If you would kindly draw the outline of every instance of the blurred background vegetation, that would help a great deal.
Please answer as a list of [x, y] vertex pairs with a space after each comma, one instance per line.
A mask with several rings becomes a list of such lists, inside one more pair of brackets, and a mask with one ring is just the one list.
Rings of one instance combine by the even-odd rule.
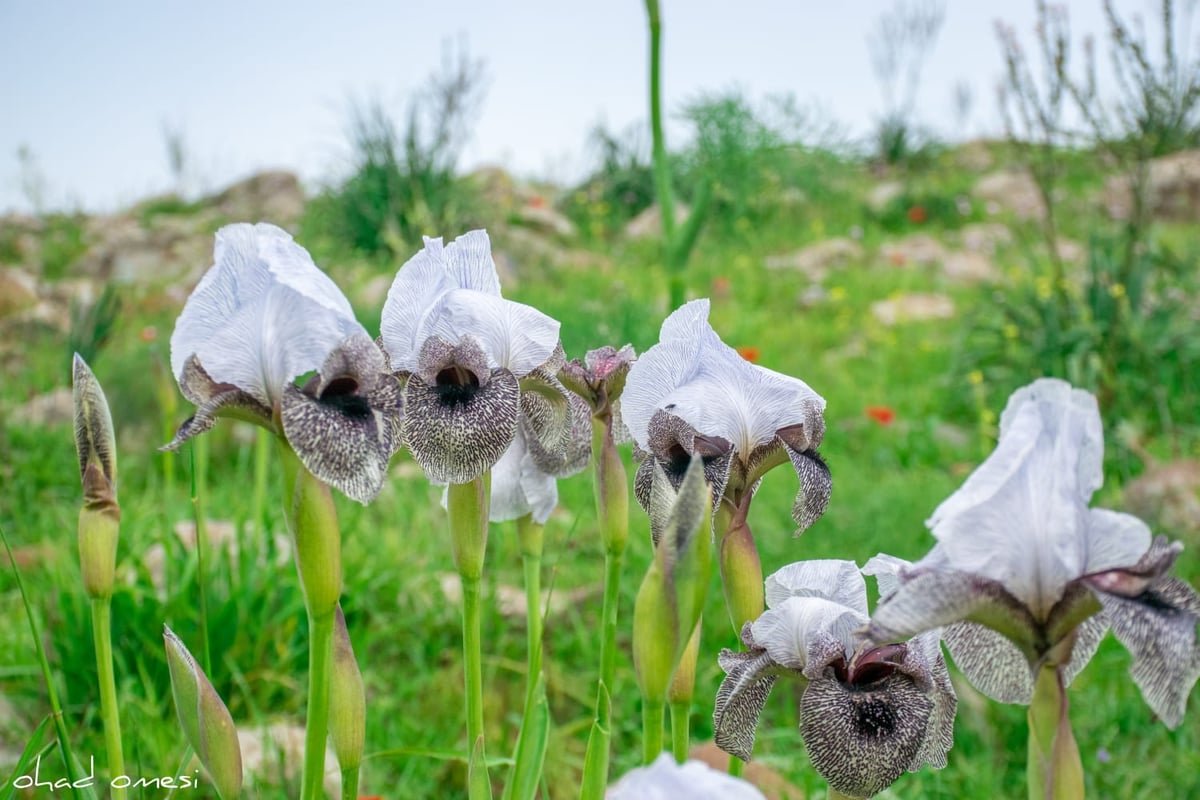
[[[944, 6], [901, 2], [883, 15], [870, 36], [884, 102], [873, 134], [855, 141], [824, 110], [731, 87], [667, 103], [692, 134], [669, 154], [676, 195], [686, 207], [707, 186], [712, 195], [686, 276], [690, 296], [711, 296], [715, 329], [750, 360], [805, 380], [828, 400], [825, 454], [835, 477], [830, 513], [797, 541], [788, 515], [794, 486], [786, 474], [768, 475], [751, 516], [767, 572], [800, 558], [868, 558], [881, 550], [916, 559], [933, 543], [922, 522], [993, 446], [998, 416], [1010, 391], [1044, 374], [1061, 377], [1098, 394], [1108, 435], [1102, 506], [1127, 509], [1189, 545], [1176, 570], [1200, 585], [1200, 150], [1200, 68], [1190, 55], [1191, 19], [1169, 0], [1156, 6], [1157, 37], [1119, 16], [1106, 0], [1109, 35], [1080, 48], [1062, 12], [1041, 2], [1035, 36], [997, 27], [1007, 71], [998, 100], [1008, 122], [1005, 139], [941, 142], [913, 114], [923, 55], [938, 35]], [[491, 232], [505, 294], [558, 318], [569, 357], [604, 344], [650, 347], [668, 310], [648, 129], [592, 131], [593, 172], [573, 186], [518, 179], [495, 167], [464, 173], [459, 161], [487, 91], [487, 68], [458, 42], [423, 87], [398, 109], [373, 98], [353, 100], [345, 122], [352, 167], [309, 196], [290, 175], [267, 173], [203, 198], [176, 191], [107, 217], [43, 212], [35, 158], [20, 156], [33, 215], [0, 218], [0, 484], [0, 518], [34, 598], [82, 753], [101, 750], [94, 667], [72, 538], [79, 491], [70, 434], [69, 354], [83, 353], [108, 392], [120, 438], [123, 586], [114, 600], [114, 631], [128, 759], [140, 774], [164, 774], [184, 753], [174, 722], [160, 635], [165, 621], [188, 642], [198, 637], [196, 557], [188, 496], [193, 464], [155, 451], [187, 413], [167, 367], [169, 330], [187, 292], [211, 262], [211, 234], [225, 222], [261, 218], [285, 224], [344, 289], [372, 331], [394, 272], [428, 235], [452, 236], [481, 225]], [[458, 797], [462, 783], [458, 621], [439, 491], [403, 456], [381, 498], [367, 509], [338, 499], [345, 541], [346, 614], [371, 696], [364, 789], [384, 797]], [[272, 475], [269, 503], [256, 509], [243, 488], [254, 483], [254, 431], [223, 424], [212, 434], [205, 507], [215, 532], [208, 584], [214, 683], [246, 729], [302, 723], [305, 625]], [[561, 482], [562, 506], [548, 525], [548, 688], [555, 724], [546, 784], [555, 798], [575, 793], [591, 712], [602, 556], [586, 476]], [[1092, 797], [1184, 797], [1200, 794], [1200, 728], [1192, 717], [1173, 733], [1154, 721], [1126, 674], [1129, 657], [1110, 639], [1072, 689], [1075, 724]], [[941, 798], [1023, 795], [1024, 709], [992, 704], [956, 679], [962, 702], [948, 769], [904, 777], [896, 795]], [[520, 562], [512, 530], [498, 525], [491, 539], [486, 678], [492, 741], [507, 751], [518, 723], [524, 681]], [[0, 775], [47, 711], [12, 575], [0, 569]], [[797, 734], [796, 697], [786, 689], [772, 697], [757, 753], [777, 783], [771, 797], [821, 795]], [[638, 711], [626, 631], [614, 704], [617, 771], [638, 761]], [[714, 657], [701, 657], [693, 737], [711, 737], [711, 697], [722, 676]], [[285, 743], [260, 745], [261, 797], [288, 795], [296, 779], [271, 758]], [[624, 593], [625, 619], [651, 550], [637, 509]], [[715, 583], [704, 623], [705, 653], [734, 643]], [[189, 164], [182, 131], [164, 129], [168, 166], [182, 188]], [[1096, 61], [1114, 64], [1115, 84], [1098, 86]], [[976, 100], [963, 88], [955, 106], [965, 120]]]

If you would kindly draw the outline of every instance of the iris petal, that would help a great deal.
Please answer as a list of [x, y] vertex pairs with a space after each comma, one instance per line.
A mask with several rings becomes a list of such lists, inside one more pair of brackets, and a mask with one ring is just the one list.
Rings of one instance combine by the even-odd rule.
[[766, 651], [738, 652], [723, 648], [718, 658], [720, 666], [727, 673], [718, 690], [714, 708], [714, 741], [722, 750], [747, 762], [751, 760], [757, 726], [767, 699], [780, 671]]
[[864, 617], [868, 615], [866, 586], [861, 573], [853, 561], [831, 560], [808, 560], [787, 565], [769, 576], [765, 582], [765, 594], [767, 605], [772, 608], [780, 607], [789, 597], [818, 597], [854, 610]]

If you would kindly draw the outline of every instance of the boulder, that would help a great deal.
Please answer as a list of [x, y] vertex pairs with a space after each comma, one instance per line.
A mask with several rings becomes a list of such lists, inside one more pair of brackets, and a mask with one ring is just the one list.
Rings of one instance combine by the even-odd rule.
[[37, 281], [33, 276], [22, 270], [13, 268], [0, 269], [0, 317], [4, 317], [27, 310], [36, 306], [39, 302]]
[[293, 227], [300, 219], [306, 206], [306, 198], [297, 175], [286, 171], [266, 171], [251, 176], [230, 186], [212, 198], [211, 202], [229, 222], [270, 222], [285, 228]]
[[[641, 239], [651, 237], [660, 237], [662, 233], [661, 220], [661, 213], [657, 205], [653, 205], [641, 212], [626, 224], [623, 234], [630, 239]], [[690, 211], [686, 205], [676, 202], [674, 209], [674, 214], [677, 226], [684, 224]]]
[[868, 193], [865, 201], [868, 208], [875, 213], [881, 213], [894, 200], [902, 195], [904, 191], [904, 185], [898, 181], [885, 181], [874, 186]]
[[898, 240], [886, 243], [880, 247], [880, 254], [887, 263], [897, 266], [908, 266], [912, 265], [927, 266], [937, 265], [945, 259], [947, 252], [946, 248], [939, 240], [927, 234], [913, 234]]
[[[1189, 150], [1175, 153], [1152, 160], [1148, 166], [1146, 201], [1149, 212], [1154, 219], [1184, 222], [1200, 222], [1200, 150]], [[1103, 202], [1112, 218], [1119, 220], [1128, 220], [1133, 210], [1131, 182], [1128, 176], [1114, 176], [1107, 181], [1103, 194]]]
[[997, 213], [1001, 210], [1009, 211], [1019, 219], [1027, 220], [1040, 218], [1045, 214], [1044, 205], [1036, 185], [1028, 172], [1003, 170], [990, 173], [982, 177], [976, 184], [972, 192], [975, 197], [985, 203], [990, 213]]
[[875, 302], [871, 306], [871, 312], [879, 322], [886, 326], [891, 327], [900, 323], [953, 318], [956, 312], [953, 302], [948, 296], [932, 293], [903, 293], [885, 300]]
[[998, 248], [1012, 243], [1013, 237], [1011, 230], [1004, 224], [993, 222], [988, 223], [973, 223], [963, 226], [959, 232], [959, 242], [965, 251], [991, 256], [995, 254]]
[[972, 284], [994, 282], [999, 278], [999, 271], [991, 257], [981, 252], [965, 251], [954, 251], [946, 254], [942, 262], [942, 272], [950, 280], [961, 283]]
[[814, 282], [819, 282], [832, 270], [863, 259], [865, 255], [864, 247], [854, 240], [843, 237], [836, 237], [814, 243], [791, 253], [771, 256], [766, 259], [765, 264], [768, 269], [787, 269], [801, 272]]

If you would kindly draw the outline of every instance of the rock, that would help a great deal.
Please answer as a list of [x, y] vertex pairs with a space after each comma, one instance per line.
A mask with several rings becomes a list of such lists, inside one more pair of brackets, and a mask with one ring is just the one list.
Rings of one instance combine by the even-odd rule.
[[19, 269], [12, 268], [0, 269], [0, 318], [35, 307], [39, 302], [37, 280], [31, 275]]
[[956, 282], [970, 284], [993, 282], [999, 278], [999, 272], [991, 257], [980, 252], [964, 251], [955, 251], [947, 254], [942, 262], [942, 270], [947, 278]]
[[521, 224], [537, 230], [564, 238], [572, 238], [576, 232], [575, 226], [568, 218], [548, 204], [543, 201], [525, 203], [519, 207], [516, 216]]
[[[541, 596], [541, 605], [546, 617], [558, 616], [571, 607], [575, 607], [596, 596], [597, 592], [595, 587], [583, 586], [570, 591], [543, 589]], [[525, 591], [518, 587], [499, 583], [494, 588], [497, 609], [502, 616], [517, 621], [524, 621], [527, 617]], [[446, 572], [440, 574], [438, 579], [444, 596], [449, 603], [456, 606], [461, 604], [462, 598], [461, 580], [459, 574]]]
[[871, 312], [882, 325], [891, 327], [899, 323], [951, 318], [955, 316], [955, 308], [952, 300], [945, 295], [930, 293], [904, 293], [888, 299], [876, 302], [871, 305]]
[[975, 173], [982, 173], [992, 168], [995, 160], [992, 154], [993, 142], [983, 139], [976, 139], [964, 143], [955, 149], [952, 155], [953, 161], [956, 166], [965, 171]]
[[1081, 263], [1085, 260], [1086, 252], [1085, 247], [1081, 244], [1065, 237], [1058, 237], [1056, 244], [1056, 248], [1060, 259], [1065, 262], [1072, 263]]
[[[651, 237], [660, 237], [662, 232], [661, 221], [661, 212], [656, 204], [643, 211], [627, 223], [624, 230], [624, 235], [630, 239], [641, 239]], [[677, 226], [685, 223], [689, 213], [688, 206], [677, 202], [674, 208], [674, 214]]]
[[195, 281], [211, 264], [215, 220], [204, 223], [196, 218], [168, 215], [155, 218], [148, 228], [130, 216], [94, 217], [88, 224], [92, 231], [90, 238], [94, 243], [75, 265], [74, 272], [88, 278], [124, 283], [152, 285]]
[[993, 256], [998, 248], [1012, 243], [1013, 239], [1012, 232], [1007, 226], [1000, 223], [972, 223], [964, 226], [959, 232], [959, 242], [964, 249], [970, 252]]
[[1124, 505], [1129, 512], [1150, 522], [1154, 522], [1165, 531], [1195, 539], [1200, 533], [1200, 462], [1193, 460], [1179, 460], [1163, 463], [1150, 463], [1144, 473], [1124, 486], [1123, 491]]
[[868, 193], [865, 201], [868, 208], [875, 213], [880, 213], [894, 200], [904, 194], [904, 185], [898, 181], [885, 181], [874, 186]]
[[72, 423], [74, 418], [74, 407], [71, 387], [60, 387], [50, 392], [36, 396], [11, 411], [10, 421], [17, 424], [41, 427], [53, 427]]
[[947, 251], [944, 245], [935, 238], [927, 234], [914, 234], [895, 241], [886, 243], [880, 248], [880, 254], [888, 263], [898, 266], [918, 265], [923, 266], [929, 266], [941, 263], [946, 256]]
[[[758, 788], [768, 800], [804, 800], [804, 791], [789, 782], [780, 774], [762, 762], [756, 760], [745, 765], [743, 778]], [[694, 746], [689, 753], [690, 758], [707, 764], [710, 768], [723, 772], [727, 770], [730, 756], [719, 748], [713, 741]]]
[[[242, 756], [243, 768], [247, 787], [255, 786], [281, 788], [280, 775], [284, 784], [293, 785], [299, 782], [304, 760], [305, 730], [302, 726], [286, 723], [276, 723], [265, 727], [253, 728], [238, 728], [237, 732]], [[327, 797], [341, 797], [341, 775], [336, 755], [330, 743], [326, 743], [323, 788]]]
[[1044, 214], [1044, 205], [1035, 183], [1028, 172], [998, 171], [987, 174], [978, 181], [973, 190], [974, 196], [988, 204], [989, 209], [996, 208], [1010, 211], [1019, 219], [1027, 220], [1041, 218]]
[[830, 297], [828, 292], [820, 283], [813, 283], [803, 290], [797, 299], [798, 305], [803, 308], [809, 308], [823, 303]]
[[765, 264], [768, 269], [789, 269], [801, 272], [814, 282], [820, 282], [832, 268], [842, 267], [864, 258], [865, 252], [861, 244], [846, 237], [836, 237], [812, 244], [792, 253], [767, 257]]
[[[1161, 220], [1187, 222], [1200, 222], [1200, 150], [1189, 150], [1175, 153], [1152, 160], [1148, 166], [1146, 193], [1146, 202], [1149, 213], [1153, 218]], [[1103, 194], [1103, 202], [1110, 215], [1116, 220], [1127, 220], [1131, 214], [1133, 205], [1129, 176], [1114, 176], [1107, 181]]]
[[230, 186], [211, 199], [212, 204], [231, 222], [269, 222], [284, 228], [296, 225], [303, 214], [306, 203], [305, 194], [296, 175], [286, 171], [268, 171], [253, 175]]

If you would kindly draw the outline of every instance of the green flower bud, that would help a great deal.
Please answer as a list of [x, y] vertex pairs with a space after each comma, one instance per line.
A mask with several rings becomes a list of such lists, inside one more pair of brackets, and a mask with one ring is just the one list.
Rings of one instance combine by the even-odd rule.
[[333, 613], [339, 600], [342, 588], [341, 540], [336, 511], [329, 486], [310, 473], [287, 443], [279, 439], [285, 474], [285, 516], [295, 543], [295, 557], [308, 612], [313, 617], [324, 617]]
[[653, 505], [670, 504], [670, 511], [658, 542], [654, 559], [639, 591], [634, 610], [634, 660], [640, 689], [646, 699], [665, 701], [671, 680], [700, 616], [708, 583], [711, 548], [711, 496], [703, 475], [703, 461], [695, 455], [676, 494], [660, 468], [656, 468], [652, 490]]
[[240, 795], [243, 777], [242, 760], [237, 731], [227, 708], [197, 663], [179, 638], [164, 625], [164, 638], [173, 694], [180, 723], [189, 742], [197, 754], [222, 800], [232, 800]]
[[78, 521], [78, 537], [81, 569], [85, 590], [89, 597], [97, 599], [110, 597], [113, 590], [120, 512], [116, 494], [117, 466], [115, 440], [109, 407], [101, 386], [90, 369], [77, 353], [73, 363], [74, 433], [83, 490], [83, 504]]
[[365, 695], [362, 677], [354, 654], [342, 610], [339, 606], [336, 610], [330, 690], [329, 732], [340, 767], [343, 771], [357, 769], [361, 764], [365, 743]]

